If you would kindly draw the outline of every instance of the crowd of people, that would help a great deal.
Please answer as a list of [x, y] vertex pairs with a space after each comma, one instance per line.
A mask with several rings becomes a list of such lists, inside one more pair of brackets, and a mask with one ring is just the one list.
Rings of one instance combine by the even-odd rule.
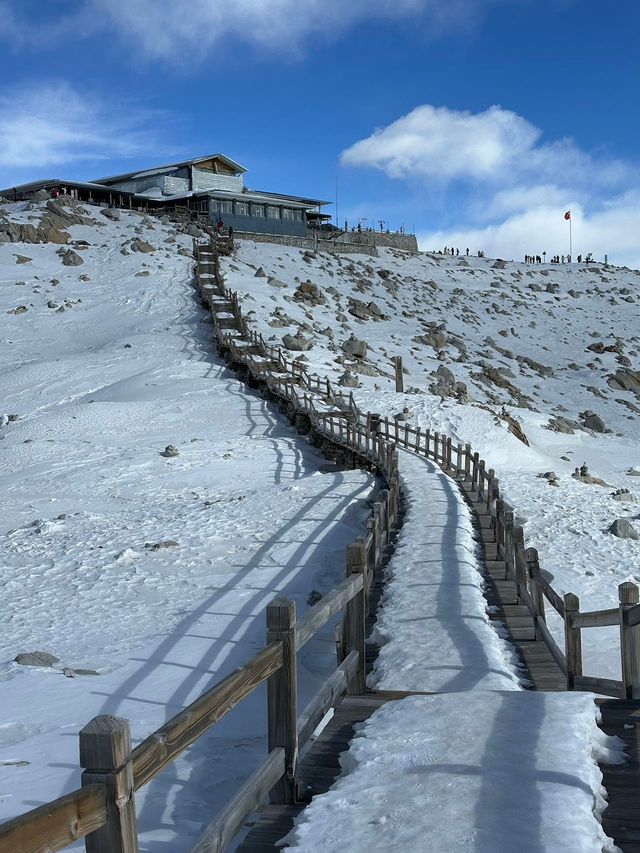
[[[434, 253], [437, 254], [441, 254], [450, 255], [456, 257], [460, 255], [460, 250], [457, 248], [445, 246], [442, 250], [435, 250]], [[481, 250], [477, 250], [477, 258], [485, 258], [485, 253]], [[464, 253], [466, 257], [470, 257], [470, 252], [469, 248], [466, 248]]]
[[[524, 255], [524, 262], [528, 264], [535, 264], [546, 263], [546, 252], [543, 252], [542, 255]], [[549, 263], [556, 264], [572, 263], [572, 256], [568, 254], [566, 255], [555, 255], [550, 258]], [[584, 263], [588, 264], [593, 262], [593, 258], [592, 253], [588, 253], [585, 257], [580, 253], [575, 260], [579, 263]]]

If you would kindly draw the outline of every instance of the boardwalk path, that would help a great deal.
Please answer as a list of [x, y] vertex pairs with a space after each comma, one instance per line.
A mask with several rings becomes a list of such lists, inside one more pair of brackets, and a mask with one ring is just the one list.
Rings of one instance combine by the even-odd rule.
[[[377, 658], [369, 675], [369, 695], [345, 698], [320, 736], [315, 740], [299, 766], [300, 789], [310, 798], [327, 792], [341, 773], [340, 754], [348, 749], [356, 727], [386, 703], [414, 692], [464, 691], [481, 689], [518, 691], [517, 672], [526, 688], [555, 692], [565, 690], [565, 678], [542, 641], [536, 639], [533, 621], [526, 608], [518, 602], [514, 583], [506, 577], [505, 564], [498, 559], [490, 518], [466, 482], [458, 486], [433, 464], [404, 453], [401, 470], [408, 499], [406, 519], [387, 571], [387, 584], [369, 647]], [[630, 719], [638, 713], [637, 704], [603, 700], [603, 731], [621, 736], [631, 753], [629, 766], [603, 768], [611, 805], [603, 821], [604, 831], [626, 851], [638, 852], [638, 810], [628, 789], [639, 790], [637, 731]], [[291, 831], [304, 803], [291, 806], [267, 806], [239, 849], [239, 853], [265, 853], [281, 849], [276, 843]], [[484, 611], [488, 602], [492, 621], [500, 623], [499, 632], [493, 629]]]

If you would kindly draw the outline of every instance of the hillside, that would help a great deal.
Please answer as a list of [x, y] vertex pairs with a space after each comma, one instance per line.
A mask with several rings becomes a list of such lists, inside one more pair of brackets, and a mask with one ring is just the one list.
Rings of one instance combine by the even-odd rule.
[[[372, 477], [358, 470], [334, 476], [318, 470], [323, 461], [258, 396], [248, 392], [215, 355], [210, 323], [198, 300], [193, 281], [192, 237], [170, 224], [130, 213], [45, 203], [5, 205], [0, 230], [28, 226], [34, 230], [12, 236], [69, 242], [0, 242], [0, 382], [3, 388], [0, 433], [0, 477], [4, 510], [0, 532], [0, 695], [3, 712], [0, 724], [0, 821], [10, 818], [79, 786], [77, 732], [97, 713], [119, 714], [131, 720], [134, 742], [139, 741], [219, 679], [243, 663], [265, 643], [264, 607], [279, 591], [293, 597], [302, 613], [312, 591], [327, 592], [344, 576], [344, 548], [360, 531]], [[206, 798], [208, 819], [261, 760], [265, 749], [264, 698], [259, 693], [199, 744], [197, 759], [189, 751], [137, 797], [141, 839], [178, 851], [190, 849], [203, 821], [201, 801]], [[336, 664], [330, 626], [302, 652], [299, 679], [301, 703], [305, 703]], [[28, 666], [13, 659], [36, 650], [51, 655], [52, 666]]]
[[[638, 442], [640, 327], [636, 306], [640, 277], [639, 271], [596, 265], [536, 265], [424, 253], [414, 257], [395, 250], [381, 250], [378, 259], [364, 256], [338, 257], [279, 246], [242, 242], [234, 257], [223, 262], [226, 285], [239, 292], [249, 319], [272, 343], [288, 343], [311, 370], [326, 374], [352, 388], [361, 407], [392, 415], [409, 408], [410, 422], [472, 444], [498, 473], [503, 494], [515, 507], [529, 544], [539, 548], [542, 565], [558, 591], [578, 594], [585, 610], [616, 606], [618, 583], [634, 579], [640, 543], [611, 535], [607, 530], [616, 518], [637, 519], [634, 474], [640, 473]], [[584, 632], [585, 661], [588, 673], [618, 677], [616, 628]], [[391, 358], [402, 355], [405, 369], [405, 394], [395, 394]], [[509, 431], [508, 417], [520, 423], [529, 447]], [[599, 483], [571, 477], [582, 464]], [[366, 357], [349, 356], [344, 347], [361, 355], [362, 344], [347, 341], [366, 342]], [[630, 489], [631, 495], [614, 495], [619, 489]]]

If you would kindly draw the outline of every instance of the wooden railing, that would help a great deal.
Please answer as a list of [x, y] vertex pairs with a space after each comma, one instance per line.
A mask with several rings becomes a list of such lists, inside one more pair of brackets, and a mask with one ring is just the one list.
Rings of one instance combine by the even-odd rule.
[[[399, 510], [398, 453], [378, 436], [373, 436], [356, 420], [347, 426], [342, 411], [322, 411], [320, 394], [342, 402], [354, 418], [355, 403], [325, 383], [318, 384], [303, 367], [265, 347], [266, 358], [276, 358], [279, 374], [269, 380], [268, 391], [292, 409], [304, 432], [312, 429], [338, 452], [349, 454], [352, 464], [377, 470], [385, 485], [373, 507], [367, 526], [368, 537], [360, 538], [346, 548], [346, 579], [297, 620], [293, 601], [279, 597], [266, 608], [266, 647], [243, 666], [227, 676], [132, 749], [129, 721], [105, 714], [92, 719], [80, 733], [81, 788], [0, 825], [0, 853], [53, 853], [84, 837], [86, 853], [133, 853], [139, 849], [134, 792], [150, 781], [259, 686], [267, 681], [268, 727], [268, 756], [201, 836], [192, 853], [222, 853], [248, 817], [267, 796], [275, 803], [293, 803], [297, 795], [297, 756], [323, 718], [345, 693], [361, 694], [365, 689], [365, 624], [373, 578], [382, 563], [385, 546], [397, 524]], [[338, 667], [300, 716], [297, 711], [296, 654], [323, 626], [342, 611], [344, 615], [337, 631]], [[244, 347], [214, 319], [219, 346], [230, 351], [255, 379], [266, 379], [261, 360], [251, 351], [259, 342], [248, 330]], [[241, 329], [247, 329], [235, 295], [224, 293], [230, 312]], [[201, 286], [207, 277], [199, 271]]]
[[[216, 268], [212, 276], [215, 283], [215, 292], [228, 302], [232, 314], [240, 323], [241, 335], [257, 355], [243, 355], [244, 342], [240, 342], [239, 337], [217, 325], [218, 339], [236, 361], [244, 360], [253, 376], [293, 403], [296, 408], [309, 415], [317, 428], [319, 418], [324, 420], [332, 440], [376, 453], [393, 452], [399, 447], [435, 461], [443, 470], [465, 483], [476, 496], [478, 504], [491, 514], [497, 547], [497, 559], [504, 560], [509, 575], [516, 584], [519, 602], [527, 606], [533, 618], [538, 638], [545, 642], [567, 680], [567, 689], [591, 690], [618, 698], [640, 698], [640, 594], [637, 584], [627, 582], [619, 585], [617, 606], [609, 609], [581, 612], [579, 598], [571, 593], [559, 595], [541, 573], [536, 548], [526, 548], [523, 527], [515, 525], [514, 509], [500, 497], [499, 482], [493, 469], [487, 469], [485, 461], [467, 444], [455, 443], [445, 434], [359, 410], [351, 392], [346, 393], [334, 387], [328, 378], [310, 375], [304, 366], [285, 355], [279, 347], [273, 347], [248, 326], [242, 315], [237, 294], [224, 287]], [[620, 632], [620, 654], [622, 678], [618, 680], [583, 675], [581, 632], [585, 629], [618, 625]], [[560, 648], [548, 626], [545, 611], [545, 598], [564, 621], [564, 648]], [[318, 412], [316, 402], [318, 396], [340, 409], [340, 414]], [[206, 300], [207, 282], [203, 280], [199, 283]], [[392, 475], [397, 490], [397, 471]], [[211, 310], [216, 324], [217, 311]]]

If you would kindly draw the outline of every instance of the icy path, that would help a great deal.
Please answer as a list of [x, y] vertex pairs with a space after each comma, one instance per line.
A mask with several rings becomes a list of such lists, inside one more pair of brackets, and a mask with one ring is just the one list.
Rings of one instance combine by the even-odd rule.
[[371, 685], [383, 689], [443, 692], [455, 692], [476, 689], [518, 690], [518, 681], [513, 664], [511, 646], [499, 637], [487, 618], [470, 513], [454, 482], [433, 463], [406, 452], [400, 451], [400, 472], [407, 498], [407, 511], [393, 557], [388, 566], [388, 580], [376, 628], [376, 637], [381, 643], [380, 655], [371, 678]]
[[[63, 267], [52, 245], [29, 246], [30, 264], [18, 268], [26, 283], [16, 283], [15, 246], [0, 246], [0, 314], [5, 318], [0, 347], [0, 375], [6, 411], [20, 415], [0, 432], [0, 483], [5, 507], [0, 528], [0, 820], [7, 819], [79, 786], [78, 730], [96, 714], [113, 713], [130, 719], [136, 743], [265, 645], [264, 606], [278, 593], [293, 597], [301, 614], [312, 590], [329, 591], [345, 576], [345, 545], [361, 534], [372, 477], [360, 471], [321, 473], [323, 461], [257, 394], [249, 393], [214, 356], [211, 331], [191, 283], [192, 262], [170, 245], [145, 256], [117, 248], [139, 230], [159, 248], [169, 240], [192, 243], [161, 225], [123, 214], [123, 222], [71, 229], [91, 245], [83, 251], [85, 282], [74, 267]], [[266, 696], [260, 689], [136, 796], [142, 851], [184, 851], [266, 754]], [[298, 657], [301, 709], [335, 667], [335, 645], [330, 624]], [[61, 658], [52, 670], [16, 665], [14, 655], [40, 648]], [[63, 314], [49, 309], [46, 301], [63, 297], [74, 303]], [[99, 674], [65, 678], [63, 667], [92, 669]], [[30, 304], [27, 313], [6, 314], [19, 298]], [[170, 443], [180, 450], [176, 458], [164, 458], [160, 452]]]
[[615, 739], [605, 736], [596, 726], [596, 709], [591, 695], [472, 691], [464, 694], [416, 697], [386, 704], [363, 725], [342, 759], [346, 772], [327, 794], [316, 797], [302, 813], [289, 839], [296, 853], [335, 853], [347, 847], [353, 853], [423, 851], [473, 853], [555, 853], [561, 851], [600, 853], [617, 849], [606, 836], [597, 818], [605, 804], [597, 760], [620, 760]]

